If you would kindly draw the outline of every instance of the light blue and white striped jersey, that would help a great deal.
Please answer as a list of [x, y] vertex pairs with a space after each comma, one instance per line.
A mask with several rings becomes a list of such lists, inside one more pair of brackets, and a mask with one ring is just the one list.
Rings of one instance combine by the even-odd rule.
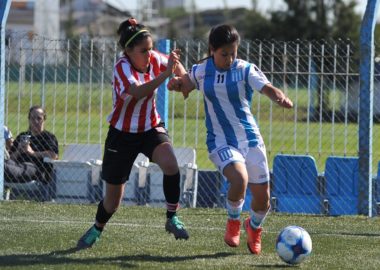
[[254, 90], [261, 91], [263, 86], [270, 83], [266, 77], [257, 66], [240, 59], [236, 59], [229, 70], [220, 70], [215, 67], [213, 58], [209, 58], [200, 64], [193, 65], [189, 75], [196, 88], [202, 92], [204, 96], [204, 103], [206, 118], [207, 137], [206, 142], [209, 152], [219, 147], [227, 144], [239, 149], [244, 149], [248, 147], [253, 147], [262, 142], [262, 138], [255, 120], [251, 112], [251, 103]]

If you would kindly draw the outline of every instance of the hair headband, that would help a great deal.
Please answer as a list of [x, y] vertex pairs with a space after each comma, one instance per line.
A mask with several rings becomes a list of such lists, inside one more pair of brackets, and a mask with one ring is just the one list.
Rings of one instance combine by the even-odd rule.
[[139, 31], [134, 34], [126, 43], [124, 47], [126, 48], [129, 44], [130, 43], [131, 43], [134, 38], [141, 33], [145, 32], [149, 32], [147, 29], [143, 29]]

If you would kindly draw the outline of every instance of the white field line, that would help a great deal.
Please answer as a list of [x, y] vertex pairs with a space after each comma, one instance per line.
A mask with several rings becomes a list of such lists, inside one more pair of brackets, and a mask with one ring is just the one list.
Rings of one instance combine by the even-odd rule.
[[[85, 224], [89, 225], [93, 224], [93, 222], [74, 220], [37, 220], [21, 218], [5, 218], [0, 218], [0, 222], [11, 222], [34, 223], [42, 223], [63, 224], [67, 224], [74, 225]], [[347, 238], [354, 238], [361, 237], [365, 238], [370, 237], [380, 238], [380, 234], [367, 234], [369, 235], [361, 234], [337, 233], [333, 233], [313, 232], [308, 231], [312, 235], [333, 236]], [[146, 225], [134, 223], [129, 223], [109, 222], [106, 226], [134, 227], [134, 228], [145, 227], [153, 228], [158, 229], [162, 229], [165, 225], [151, 225], [153, 224]], [[186, 226], [187, 229], [191, 230], [214, 231], [223, 231], [226, 229], [223, 227], [206, 227]], [[264, 226], [264, 233], [274, 234], [278, 234], [278, 231], [271, 231], [265, 230]]]

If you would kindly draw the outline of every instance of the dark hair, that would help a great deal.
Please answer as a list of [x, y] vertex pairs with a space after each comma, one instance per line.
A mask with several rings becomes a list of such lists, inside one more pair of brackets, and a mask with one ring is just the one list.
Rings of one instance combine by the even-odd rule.
[[222, 24], [223, 25], [219, 25], [212, 28], [209, 35], [209, 50], [211, 50], [210, 45], [214, 51], [225, 45], [234, 43], [235, 42], [240, 43], [240, 36], [236, 28], [230, 25]]
[[41, 109], [43, 112], [43, 116], [45, 121], [47, 117], [45, 110], [42, 106], [38, 105], [33, 105], [35, 106], [30, 107], [28, 114], [28, 119], [32, 118], [31, 117], [31, 113], [36, 110]]
[[[123, 49], [127, 48], [125, 47], [132, 48], [146, 38], [150, 36], [151, 36], [151, 34], [146, 28], [143, 24], [138, 24], [136, 19], [132, 18], [129, 18], [121, 23], [118, 28], [117, 33], [119, 36], [119, 44]], [[141, 31], [143, 32], [137, 33], [140, 31]], [[142, 31], [143, 30], [147, 30], [146, 31]]]
[[225, 24], [221, 24], [223, 25], [218, 25], [213, 27], [210, 31], [208, 42], [208, 56], [198, 61], [198, 63], [199, 63], [211, 57], [211, 49], [216, 50], [225, 45], [231, 44], [235, 42], [240, 43], [240, 36], [238, 32], [235, 27]]

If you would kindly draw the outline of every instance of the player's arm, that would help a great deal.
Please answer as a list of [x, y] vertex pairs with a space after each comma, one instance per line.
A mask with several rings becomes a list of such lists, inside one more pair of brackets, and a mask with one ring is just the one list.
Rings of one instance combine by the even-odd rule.
[[[178, 59], [178, 60], [174, 66], [173, 69], [173, 74], [177, 76], [182, 76], [186, 74], [187, 72], [183, 65], [182, 64], [179, 60], [179, 57]], [[176, 52], [178, 56], [180, 56], [180, 50], [178, 49], [177, 48]]]
[[179, 73], [180, 71], [181, 73], [181, 65], [179, 61], [179, 55], [175, 49], [170, 55], [168, 60], [168, 64], [166, 70], [160, 73], [157, 77], [150, 81], [142, 84], [138, 82], [134, 84], [130, 85], [129, 92], [129, 94], [138, 99], [144, 98], [150, 94], [164, 82], [168, 77], [172, 75], [173, 72], [177, 72], [177, 68]]
[[280, 106], [286, 108], [292, 108], [293, 106], [293, 102], [279, 89], [270, 84], [267, 84], [262, 88], [261, 93], [262, 93], [267, 96], [274, 102], [278, 104]]
[[195, 89], [195, 85], [194, 84], [191, 80], [188, 74], [187, 73], [180, 77], [175, 77], [170, 80], [167, 87], [168, 87], [168, 89], [173, 91], [182, 92], [183, 95], [185, 99], [186, 99], [191, 91]]

